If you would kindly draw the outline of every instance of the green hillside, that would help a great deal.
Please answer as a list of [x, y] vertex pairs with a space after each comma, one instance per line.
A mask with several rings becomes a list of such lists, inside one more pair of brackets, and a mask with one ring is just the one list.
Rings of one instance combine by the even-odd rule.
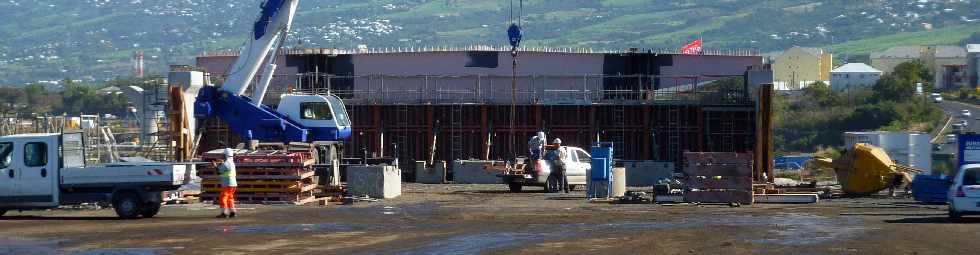
[[[605, 49], [678, 47], [699, 36], [705, 38], [706, 48], [730, 48], [757, 49], [764, 52], [778, 51], [794, 46], [829, 46], [838, 53], [860, 54], [898, 44], [939, 44], [954, 43], [978, 31], [980, 1], [927, 1], [883, 0], [869, 1], [755, 0], [526, 0], [523, 9], [511, 8], [511, 1], [461, 0], [378, 0], [356, 1], [332, 0], [302, 1], [287, 47], [353, 48], [363, 44], [372, 47], [404, 47], [488, 45], [506, 45], [506, 28], [513, 12], [524, 16], [526, 47], [577, 47]], [[130, 74], [129, 57], [136, 51], [145, 51], [150, 72], [163, 72], [169, 64], [193, 64], [193, 56], [207, 50], [233, 50], [243, 43], [258, 12], [259, 0], [150, 0], [128, 1], [84, 0], [11, 0], [0, 2], [0, 17], [10, 22], [0, 24], [0, 84], [20, 84], [30, 82], [62, 80], [66, 77], [94, 82]], [[932, 26], [935, 31], [925, 32], [926, 26]]]

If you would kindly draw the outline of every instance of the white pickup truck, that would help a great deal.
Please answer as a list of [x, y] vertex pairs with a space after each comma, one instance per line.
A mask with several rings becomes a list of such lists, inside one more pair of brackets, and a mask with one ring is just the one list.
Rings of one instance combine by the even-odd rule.
[[60, 206], [88, 203], [111, 204], [120, 218], [129, 219], [153, 217], [159, 212], [163, 191], [175, 190], [188, 182], [185, 174], [193, 168], [191, 164], [155, 163], [124, 163], [95, 166], [86, 166], [84, 158], [84, 142], [81, 134], [27, 134], [0, 137], [0, 216], [10, 210], [30, 210], [55, 208]]
[[[557, 175], [552, 174], [553, 165], [557, 157], [557, 147], [547, 147], [544, 159], [531, 160], [526, 164], [519, 167], [506, 170], [504, 173], [498, 175], [504, 183], [508, 185], [511, 192], [518, 192], [522, 191], [523, 186], [539, 186], [544, 187], [546, 192], [557, 192], [562, 189], [558, 184], [558, 180]], [[575, 185], [586, 185], [586, 176], [591, 168], [591, 155], [581, 148], [575, 147], [564, 147], [567, 152], [568, 157], [565, 161], [566, 167], [566, 172], [570, 189], [574, 189]]]

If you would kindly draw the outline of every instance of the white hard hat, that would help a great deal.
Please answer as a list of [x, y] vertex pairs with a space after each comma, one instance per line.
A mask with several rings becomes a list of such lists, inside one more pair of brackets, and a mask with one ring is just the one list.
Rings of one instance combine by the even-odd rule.
[[553, 144], [561, 144], [562, 142], [559, 138], [555, 138], [553, 141]]
[[229, 148], [225, 148], [223, 154], [227, 157], [233, 157], [234, 155], [234, 150], [233, 150]]

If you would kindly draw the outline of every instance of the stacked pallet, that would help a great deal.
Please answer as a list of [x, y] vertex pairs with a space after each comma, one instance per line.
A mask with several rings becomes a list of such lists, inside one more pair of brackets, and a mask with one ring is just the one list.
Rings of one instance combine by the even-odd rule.
[[[260, 150], [252, 151], [238, 150], [234, 158], [237, 171], [237, 186], [236, 201], [240, 203], [265, 204], [306, 204], [315, 201], [314, 192], [317, 186], [314, 167], [315, 160], [312, 152], [304, 152], [273, 150]], [[221, 185], [220, 176], [216, 167], [212, 164], [198, 171], [199, 175], [202, 179], [200, 200], [205, 201], [216, 201], [221, 191]], [[221, 150], [216, 150], [207, 153], [202, 157], [207, 161], [213, 162], [225, 159]]]
[[753, 153], [688, 152], [684, 154], [685, 160], [684, 172], [686, 177], [684, 183], [687, 189], [684, 194], [684, 201], [695, 203], [722, 203], [753, 204], [753, 198]]

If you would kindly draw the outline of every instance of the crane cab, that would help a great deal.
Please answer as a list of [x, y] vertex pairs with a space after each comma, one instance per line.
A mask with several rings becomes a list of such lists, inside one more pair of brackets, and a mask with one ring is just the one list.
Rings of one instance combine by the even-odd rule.
[[282, 114], [286, 115], [289, 119], [309, 129], [309, 136], [312, 141], [338, 141], [348, 139], [351, 135], [351, 122], [347, 113], [346, 108], [342, 100], [334, 95], [316, 95], [284, 94], [281, 98], [277, 111]]

